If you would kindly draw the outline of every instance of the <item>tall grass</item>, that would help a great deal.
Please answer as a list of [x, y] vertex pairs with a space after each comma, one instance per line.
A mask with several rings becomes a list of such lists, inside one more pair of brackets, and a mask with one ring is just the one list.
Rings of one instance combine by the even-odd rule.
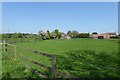
[[118, 64], [119, 60], [116, 54], [118, 53], [113, 53], [101, 52], [97, 52], [90, 50], [86, 50], [88, 51], [72, 51], [65, 53], [68, 55], [64, 56], [62, 55], [57, 56], [57, 69], [62, 71], [65, 72], [69, 73], [75, 76], [82, 78], [114, 78], [119, 77], [119, 76], [118, 72], [119, 73], [118, 69], [119, 65]]

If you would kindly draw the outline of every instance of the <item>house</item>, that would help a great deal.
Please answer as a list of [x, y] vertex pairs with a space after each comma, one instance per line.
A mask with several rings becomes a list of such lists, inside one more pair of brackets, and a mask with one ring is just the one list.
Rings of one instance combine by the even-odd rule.
[[70, 39], [71, 37], [63, 33], [61, 35], [61, 39]]
[[97, 34], [92, 34], [91, 33], [90, 38], [103, 39], [109, 39], [110, 37], [117, 36], [116, 32], [109, 32], [105, 33]]

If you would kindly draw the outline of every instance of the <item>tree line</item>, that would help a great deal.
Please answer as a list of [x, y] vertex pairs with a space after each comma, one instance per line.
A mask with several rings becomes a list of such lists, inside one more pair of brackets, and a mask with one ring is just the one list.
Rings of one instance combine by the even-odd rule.
[[21, 38], [34, 39], [38, 40], [39, 39], [45, 40], [52, 39], [62, 39], [60, 38], [69, 36], [71, 38], [89, 38], [89, 33], [78, 33], [80, 32], [73, 30], [75, 31], [68, 31], [67, 33], [61, 32], [57, 29], [55, 29], [55, 30], [51, 32], [48, 30], [45, 32], [41, 30], [38, 31], [38, 34], [26, 33], [19, 33], [21, 32], [17, 33], [10, 33], [2, 34], [2, 38], [4, 39], [8, 38], [7, 39], [11, 38], [10, 39], [14, 38], [13, 39]]
[[55, 29], [55, 30], [51, 32], [48, 30], [46, 32], [42, 31], [43, 30], [38, 31], [38, 36], [44, 40], [49, 39], [60, 39], [64, 37], [65, 39], [65, 37], [76, 38], [89, 38], [89, 35], [91, 34], [87, 33], [78, 33], [80, 32], [73, 30], [75, 31], [68, 31], [67, 34], [63, 32], [61, 32], [57, 29]]

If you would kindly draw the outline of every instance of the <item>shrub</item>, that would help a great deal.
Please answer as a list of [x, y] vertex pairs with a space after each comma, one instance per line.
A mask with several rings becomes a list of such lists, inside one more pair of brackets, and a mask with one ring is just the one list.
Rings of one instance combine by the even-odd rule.
[[120, 37], [116, 36], [111, 36], [110, 38], [114, 39], [118, 39]]

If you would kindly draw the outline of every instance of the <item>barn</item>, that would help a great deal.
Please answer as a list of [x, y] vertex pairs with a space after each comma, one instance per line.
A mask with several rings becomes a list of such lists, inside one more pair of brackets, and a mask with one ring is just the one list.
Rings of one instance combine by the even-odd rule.
[[90, 36], [91, 38], [102, 39], [110, 39], [110, 37], [115, 36], [116, 36], [118, 35], [114, 32], [107, 33], [109, 32], [105, 33], [97, 34], [91, 34]]

